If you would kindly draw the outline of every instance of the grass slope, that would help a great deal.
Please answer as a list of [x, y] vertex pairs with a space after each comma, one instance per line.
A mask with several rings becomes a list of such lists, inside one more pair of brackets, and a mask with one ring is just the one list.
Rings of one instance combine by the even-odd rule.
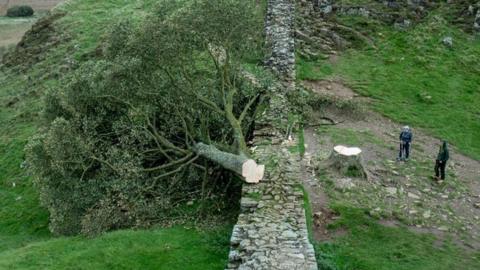
[[199, 231], [178, 227], [167, 229], [144, 231], [121, 231], [110, 233], [94, 239], [88, 239], [80, 237], [68, 238], [59, 238], [32, 244], [25, 247], [0, 253], [0, 269], [83, 269], [87, 270], [94, 269], [163, 269], [167, 270], [208, 269], [224, 269], [229, 251], [224, 247], [229, 245], [229, 233], [232, 228], [227, 226], [218, 231]]
[[342, 217], [332, 225], [332, 229], [339, 228], [346, 229], [348, 233], [338, 238], [333, 242], [316, 243], [317, 260], [321, 269], [329, 270], [344, 269], [369, 270], [373, 269], [380, 270], [408, 270], [412, 269], [421, 270], [447, 270], [454, 269], [471, 270], [480, 268], [480, 253], [472, 254], [460, 249], [448, 241], [437, 243], [437, 239], [433, 235], [414, 233], [405, 228], [392, 228], [379, 225], [376, 220], [368, 216], [363, 210], [342, 205], [338, 205], [331, 207]]
[[[335, 64], [327, 61], [311, 62], [299, 60], [299, 79], [322, 79], [328, 77], [341, 77], [358, 92], [373, 99], [375, 108], [387, 116], [399, 122], [423, 128], [440, 138], [445, 138], [454, 144], [463, 152], [476, 159], [480, 159], [480, 76], [480, 39], [476, 39], [448, 23], [441, 17], [441, 10], [430, 15], [424, 22], [405, 32], [394, 30], [393, 27], [373, 26], [374, 39], [378, 49], [352, 49], [343, 54]], [[349, 25], [376, 25], [366, 22], [368, 19], [352, 17], [342, 17], [343, 23]], [[447, 36], [453, 37], [454, 45], [450, 48], [442, 44], [442, 39]]]
[[136, 1], [126, 0], [76, 0], [56, 9], [67, 14], [53, 24], [57, 35], [67, 37], [53, 49], [43, 52], [43, 59], [22, 73], [0, 70], [0, 241], [0, 269], [223, 269], [229, 246], [227, 240], [231, 231], [231, 224], [214, 226], [213, 230], [204, 231], [178, 228], [143, 231], [125, 231], [108, 234], [96, 239], [86, 239], [78, 237], [53, 239], [48, 230], [48, 211], [39, 205], [38, 195], [26, 170], [21, 166], [24, 159], [23, 149], [29, 138], [34, 135], [39, 125], [38, 116], [42, 109], [42, 97], [44, 92], [57, 86], [65, 71], [61, 68], [67, 63], [80, 63], [91, 56], [113, 24], [126, 19], [134, 23], [140, 23], [159, 1], [153, 0]]
[[16, 247], [32, 240], [43, 239], [49, 235], [47, 227], [48, 223], [48, 214], [46, 210], [39, 206], [38, 195], [32, 186], [31, 179], [21, 165], [24, 159], [23, 149], [28, 140], [35, 132], [38, 126], [37, 117], [42, 108], [41, 97], [43, 92], [50, 88], [55, 87], [59, 82], [58, 78], [62, 75], [59, 71], [61, 64], [68, 60], [81, 61], [83, 55], [91, 51], [98, 45], [110, 26], [123, 18], [129, 18], [133, 21], [141, 21], [156, 1], [98, 1], [89, 0], [85, 1], [70, 1], [68, 5], [63, 6], [58, 9], [68, 14], [54, 24], [58, 35], [67, 35], [71, 37], [52, 50], [44, 52], [45, 58], [24, 72], [20, 73], [5, 71], [0, 71], [0, 137], [0, 206], [0, 239], [2, 243], [0, 251], [12, 247]]
[[[454, 144], [463, 152], [476, 159], [480, 159], [480, 60], [480, 40], [465, 33], [456, 26], [448, 23], [446, 19], [449, 13], [446, 6], [433, 12], [419, 24], [406, 31], [399, 31], [390, 26], [386, 26], [372, 19], [352, 16], [338, 16], [338, 21], [363, 33], [369, 33], [378, 49], [363, 47], [348, 50], [334, 60], [307, 61], [299, 58], [297, 64], [298, 80], [319, 80], [329, 78], [340, 78], [359, 93], [372, 98], [374, 109], [399, 122], [423, 128], [439, 138], [445, 138]], [[327, 242], [315, 244], [319, 268], [327, 270], [353, 269], [360, 270], [374, 269], [385, 270], [422, 269], [426, 270], [459, 269], [480, 269], [480, 253], [463, 250], [451, 241], [438, 239], [432, 234], [419, 234], [402, 227], [388, 227], [381, 225], [364, 210], [352, 205], [335, 204], [330, 207], [341, 217], [331, 225], [331, 230], [340, 229], [346, 233]], [[329, 130], [334, 138], [360, 143], [361, 136], [348, 131], [340, 133], [333, 130]], [[442, 39], [448, 36], [452, 37], [454, 43], [452, 49], [442, 43]], [[343, 3], [370, 3], [374, 1], [343, 1]]]

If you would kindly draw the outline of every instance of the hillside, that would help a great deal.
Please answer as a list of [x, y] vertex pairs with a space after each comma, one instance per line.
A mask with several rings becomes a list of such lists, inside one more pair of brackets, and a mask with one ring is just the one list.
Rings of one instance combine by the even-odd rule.
[[[105, 37], [114, 25], [127, 18], [134, 25], [142, 22], [156, 6], [158, 1], [70, 1], [56, 8], [48, 15], [42, 18], [29, 30], [15, 50], [3, 60], [6, 65], [0, 70], [0, 124], [3, 128], [0, 132], [0, 239], [0, 269], [38, 269], [39, 265], [47, 269], [62, 269], [74, 267], [78, 269], [103, 269], [122, 268], [129, 264], [129, 269], [222, 269], [226, 262], [228, 251], [228, 240], [236, 210], [232, 208], [228, 217], [222, 216], [220, 221], [214, 214], [202, 222], [202, 226], [193, 226], [194, 220], [189, 219], [190, 214], [200, 206], [195, 203], [177, 211], [176, 216], [186, 216], [185, 220], [192, 220], [177, 225], [174, 219], [166, 220], [168, 229], [156, 228], [146, 231], [123, 231], [93, 239], [81, 237], [55, 238], [48, 232], [49, 215], [46, 209], [40, 206], [37, 190], [33, 187], [32, 178], [26, 170], [24, 148], [29, 139], [36, 133], [41, 125], [39, 121], [44, 104], [43, 99], [45, 92], [58, 87], [62, 78], [67, 75], [84, 62], [95, 57]], [[217, 200], [211, 208], [221, 209], [223, 200]], [[66, 253], [57, 253], [60, 248]], [[53, 257], [44, 257], [45, 252]], [[161, 259], [156, 254], [163, 254]], [[85, 253], [87, 246], [90, 251]], [[191, 254], [186, 259], [185, 254]]]
[[[297, 62], [298, 78], [304, 87], [320, 97], [309, 96], [314, 112], [304, 131], [306, 168], [316, 174], [316, 181], [307, 175], [305, 186], [309, 194], [312, 207], [312, 236], [317, 242], [318, 264], [328, 269], [475, 269], [479, 267], [478, 244], [480, 149], [479, 102], [478, 59], [480, 43], [472, 25], [477, 8], [472, 1], [441, 3], [429, 1], [414, 2], [396, 1], [317, 1], [321, 6], [297, 5], [299, 13], [297, 39], [299, 51]], [[361, 147], [368, 180], [352, 176], [345, 177], [329, 167], [330, 148], [338, 144]], [[451, 146], [446, 181], [435, 182], [432, 177], [440, 140], [447, 140]], [[406, 163], [396, 161], [398, 154], [398, 135], [403, 125], [413, 126], [412, 158]], [[319, 116], [333, 119], [333, 124], [316, 120]]]

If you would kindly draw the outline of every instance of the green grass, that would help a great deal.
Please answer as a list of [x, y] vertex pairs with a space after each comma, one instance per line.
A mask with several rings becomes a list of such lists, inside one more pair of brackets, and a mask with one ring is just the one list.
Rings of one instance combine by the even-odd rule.
[[305, 189], [303, 185], [298, 185], [298, 189], [303, 192], [303, 205], [305, 212], [306, 220], [308, 235], [309, 240], [313, 243], [314, 239], [313, 238], [313, 213], [312, 209], [308, 192]]
[[[299, 61], [298, 68], [300, 79], [320, 79], [332, 76], [341, 76], [358, 92], [373, 99], [375, 109], [398, 122], [424, 128], [437, 137], [447, 139], [465, 153], [476, 159], [480, 159], [480, 76], [480, 39], [476, 39], [449, 24], [440, 15], [439, 11], [428, 17], [425, 21], [409, 31], [401, 32], [389, 27], [375, 26], [375, 29], [366, 29], [377, 34], [373, 37], [378, 48], [374, 50], [367, 48], [346, 51], [334, 65], [325, 61], [313, 62]], [[453, 49], [445, 46], [440, 41], [446, 36], [452, 36], [454, 41]], [[344, 24], [356, 22], [345, 19]]]
[[317, 133], [321, 134], [329, 134], [332, 140], [333, 144], [338, 145], [338, 144], [342, 145], [351, 146], [349, 147], [355, 146], [360, 147], [365, 146], [369, 143], [383, 146], [387, 145], [382, 140], [376, 137], [371, 131], [367, 130], [363, 130], [348, 128], [341, 128], [333, 126], [324, 126], [317, 129]]
[[80, 237], [68, 238], [59, 238], [31, 244], [21, 248], [0, 253], [0, 269], [83, 269], [87, 270], [94, 269], [152, 269], [179, 270], [196, 269], [200, 270], [207, 269], [224, 269], [228, 255], [228, 248], [231, 226], [226, 226], [216, 230], [200, 231], [178, 227], [145, 231], [120, 231], [104, 235], [94, 239]]
[[409, 270], [414, 269], [419, 270], [480, 269], [480, 253], [472, 254], [457, 247], [449, 241], [438, 241], [433, 235], [414, 233], [405, 228], [386, 227], [378, 224], [376, 220], [368, 216], [363, 210], [342, 205], [337, 205], [332, 207], [334, 211], [340, 214], [340, 219], [331, 225], [331, 229], [340, 228], [347, 230], [347, 234], [336, 238], [333, 242], [317, 243], [315, 246], [320, 269], [332, 270], [337, 269], [374, 270]]

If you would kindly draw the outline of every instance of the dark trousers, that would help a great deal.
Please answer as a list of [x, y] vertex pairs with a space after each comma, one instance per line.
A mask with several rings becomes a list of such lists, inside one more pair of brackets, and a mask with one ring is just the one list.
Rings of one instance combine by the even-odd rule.
[[436, 160], [435, 169], [435, 173], [436, 177], [440, 177], [443, 181], [445, 178], [445, 174], [446, 162], [441, 162], [438, 160]]
[[410, 150], [410, 143], [408, 142], [404, 142], [400, 144], [399, 159], [407, 159], [409, 158]]

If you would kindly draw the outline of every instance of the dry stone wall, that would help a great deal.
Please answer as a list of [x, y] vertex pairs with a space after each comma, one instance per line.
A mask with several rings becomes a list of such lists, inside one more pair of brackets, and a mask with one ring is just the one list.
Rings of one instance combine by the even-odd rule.
[[269, 48], [269, 54], [266, 59], [266, 63], [279, 77], [293, 85], [295, 78], [295, 46], [294, 31], [295, 5], [293, 0], [268, 0], [268, 7], [266, 17], [265, 25], [267, 48]]
[[266, 174], [263, 180], [258, 184], [244, 184], [242, 191], [241, 212], [232, 233], [227, 270], [318, 270], [313, 247], [309, 241], [303, 200], [304, 196], [299, 182], [301, 176], [299, 156], [289, 153], [288, 147], [295, 145], [295, 141], [287, 140], [284, 131], [287, 127], [288, 104], [285, 98], [287, 91], [291, 91], [294, 86], [295, 72], [295, 60], [293, 30], [293, 1], [285, 0], [269, 0], [266, 24], [266, 33], [271, 52], [267, 62], [271, 68], [285, 83], [279, 83], [270, 87], [270, 94], [269, 107], [257, 117], [253, 152], [258, 162], [266, 165]]

